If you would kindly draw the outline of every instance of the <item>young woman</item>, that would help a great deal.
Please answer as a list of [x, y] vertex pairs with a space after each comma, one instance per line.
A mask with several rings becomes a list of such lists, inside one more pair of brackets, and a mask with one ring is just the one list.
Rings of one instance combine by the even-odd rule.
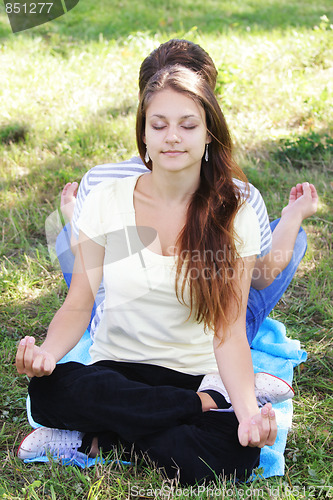
[[[248, 340], [250, 344], [259, 330], [261, 324], [279, 301], [292, 279], [306, 250], [306, 235], [301, 226], [302, 221], [316, 212], [318, 199], [314, 185], [306, 183], [299, 183], [291, 189], [289, 203], [282, 211], [281, 219], [272, 222], [270, 227], [266, 208], [260, 193], [254, 186], [250, 185], [247, 201], [255, 210], [259, 221], [261, 234], [261, 246], [256, 262], [248, 301], [246, 325]], [[110, 164], [99, 165], [89, 170], [83, 178], [79, 188], [76, 182], [67, 184], [63, 191], [61, 201], [62, 211], [71, 223], [70, 231], [71, 239], [68, 234], [68, 225], [57, 239], [57, 253], [67, 284], [70, 283], [74, 259], [73, 255], [69, 248], [69, 239], [72, 244], [72, 250], [75, 254], [79, 230], [78, 221], [86, 198], [93, 187], [112, 178], [120, 178], [147, 172], [147, 168], [140, 158], [135, 157], [120, 164]], [[217, 70], [209, 54], [200, 46], [187, 40], [171, 39], [152, 51], [141, 64], [139, 76], [139, 91], [141, 95], [150, 79], [159, 70], [177, 63], [190, 69], [201, 75], [214, 91], [216, 84]], [[104, 309], [104, 288], [101, 284], [95, 303], [100, 306], [92, 313], [91, 336], [93, 337]], [[244, 190], [244, 184], [239, 184], [240, 189]]]
[[[44, 343], [38, 348], [33, 337], [27, 337], [20, 342], [16, 361], [18, 372], [33, 377], [29, 387], [32, 415], [35, 421], [47, 427], [35, 430], [21, 444], [18, 455], [22, 458], [36, 456], [41, 450], [71, 448], [96, 454], [100, 447], [106, 452], [119, 442], [126, 448], [145, 453], [171, 477], [179, 473], [181, 483], [191, 483], [223, 473], [244, 477], [257, 465], [261, 446], [274, 444], [277, 431], [275, 415], [270, 403], [265, 405], [259, 411], [254, 390], [254, 377], [249, 345], [246, 334], [246, 306], [256, 256], [260, 250], [260, 229], [256, 213], [241, 194], [234, 176], [244, 180], [244, 176], [232, 159], [232, 145], [223, 114], [207, 81], [186, 68], [174, 66], [160, 71], [152, 77], [141, 96], [137, 117], [137, 141], [140, 155], [151, 172], [135, 177], [116, 179], [96, 186], [87, 197], [79, 222], [80, 234], [72, 281], [67, 298], [51, 323]], [[91, 349], [92, 364], [87, 366], [76, 363], [56, 364], [79, 340], [89, 323], [91, 308], [102, 277], [106, 293], [106, 307]], [[225, 385], [231, 404], [219, 393], [198, 389], [205, 374], [218, 371]]]

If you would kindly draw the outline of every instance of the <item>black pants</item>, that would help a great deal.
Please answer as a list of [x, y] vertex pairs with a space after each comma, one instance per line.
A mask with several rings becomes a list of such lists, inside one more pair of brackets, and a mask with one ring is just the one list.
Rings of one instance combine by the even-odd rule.
[[73, 362], [58, 365], [51, 376], [31, 379], [29, 390], [32, 416], [35, 421], [48, 427], [82, 431], [88, 436], [98, 436], [100, 444], [106, 452], [119, 442], [127, 449], [133, 446], [135, 451], [145, 453], [158, 467], [163, 467], [170, 479], [180, 472], [180, 481], [184, 484], [192, 484], [205, 478], [214, 479], [214, 473], [235, 474], [239, 478], [249, 475], [253, 468], [258, 465], [260, 450], [256, 448], [243, 447], [239, 444], [237, 434], [238, 422], [233, 412], [202, 412], [200, 397], [195, 393], [203, 377], [184, 374], [162, 367], [138, 363], [105, 361], [86, 366]]

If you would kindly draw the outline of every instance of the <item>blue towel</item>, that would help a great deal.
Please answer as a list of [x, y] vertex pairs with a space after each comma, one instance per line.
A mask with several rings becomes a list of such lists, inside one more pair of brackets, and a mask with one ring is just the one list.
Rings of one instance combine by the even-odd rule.
[[[281, 378], [291, 385], [293, 377], [293, 368], [306, 360], [308, 354], [300, 348], [300, 342], [286, 337], [286, 330], [282, 322], [267, 318], [261, 326], [251, 346], [252, 358], [255, 372], [266, 372]], [[272, 447], [265, 446], [261, 451], [259, 466], [262, 470], [262, 476], [266, 478], [273, 476], [283, 476], [285, 467], [284, 456], [288, 430], [291, 426], [293, 410], [292, 400], [274, 405], [278, 426], [278, 435], [275, 443]], [[90, 362], [89, 348], [91, 344], [90, 334], [87, 330], [79, 343], [58, 363], [77, 361], [86, 364]], [[95, 464], [95, 459], [82, 458], [74, 464], [84, 467]], [[39, 426], [32, 418], [30, 408], [30, 401], [27, 397], [27, 411], [30, 425], [35, 428]], [[31, 460], [26, 460], [24, 462], [47, 461], [47, 457], [39, 457]], [[73, 464], [73, 460], [68, 463]]]
[[[293, 368], [301, 363], [306, 361], [307, 355], [305, 351], [301, 349], [299, 341], [287, 338], [285, 326], [280, 322], [270, 318], [266, 318], [259, 330], [252, 344], [251, 349], [253, 364], [255, 372], [266, 372], [279, 377], [292, 386], [293, 374]], [[261, 451], [259, 467], [263, 469], [263, 477], [267, 478], [271, 476], [280, 476], [284, 475], [285, 464], [284, 455], [288, 431], [291, 426], [293, 410], [292, 400], [286, 401], [273, 406], [277, 416], [278, 434], [275, 444], [271, 447], [265, 446]]]

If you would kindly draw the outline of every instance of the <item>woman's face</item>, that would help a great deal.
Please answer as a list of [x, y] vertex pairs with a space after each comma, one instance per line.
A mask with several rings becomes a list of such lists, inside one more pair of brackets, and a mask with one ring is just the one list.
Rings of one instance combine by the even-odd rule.
[[186, 95], [171, 89], [165, 89], [154, 94], [149, 103], [146, 112], [146, 122], [144, 142], [147, 146], [148, 152], [153, 164], [153, 170], [160, 169], [173, 172], [185, 170], [189, 172], [200, 173], [201, 163], [206, 144], [211, 140], [207, 132], [205, 114], [202, 107]]

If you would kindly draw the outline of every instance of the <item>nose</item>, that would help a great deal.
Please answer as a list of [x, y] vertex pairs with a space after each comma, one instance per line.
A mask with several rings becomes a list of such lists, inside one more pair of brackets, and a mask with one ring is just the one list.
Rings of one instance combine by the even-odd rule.
[[181, 140], [180, 136], [179, 135], [173, 127], [171, 128], [169, 129], [166, 137], [166, 142], [170, 144], [175, 144], [180, 142]]

